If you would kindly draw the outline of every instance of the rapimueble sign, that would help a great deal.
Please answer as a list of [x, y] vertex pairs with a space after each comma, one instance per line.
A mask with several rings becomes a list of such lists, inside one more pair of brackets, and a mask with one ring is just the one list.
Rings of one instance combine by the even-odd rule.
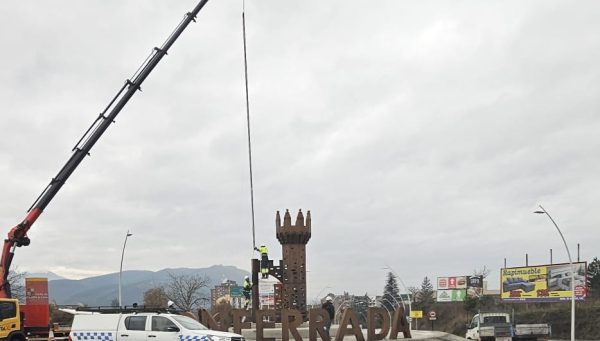
[[574, 277], [575, 300], [583, 300], [587, 297], [586, 276], [587, 262], [573, 263], [573, 270], [568, 263], [560, 264], [533, 266], [526, 267], [506, 268], [501, 269], [501, 276], [500, 280], [501, 296], [502, 301], [511, 302], [557, 302], [570, 300], [572, 296], [571, 286], [571, 282]]

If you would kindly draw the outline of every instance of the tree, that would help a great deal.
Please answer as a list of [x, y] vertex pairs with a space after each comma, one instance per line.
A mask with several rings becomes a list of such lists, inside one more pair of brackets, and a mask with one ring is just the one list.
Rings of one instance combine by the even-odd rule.
[[433, 286], [430, 281], [428, 277], [426, 276], [423, 281], [420, 289], [417, 294], [414, 301], [418, 304], [416, 305], [423, 310], [428, 311], [434, 302], [433, 294], [434, 294]]
[[407, 288], [407, 289], [410, 294], [410, 296], [411, 302], [415, 302], [417, 296], [419, 292], [419, 290], [417, 287], [411, 286]]
[[[220, 320], [221, 325], [229, 326], [233, 325], [233, 318], [232, 314], [233, 308], [229, 300], [225, 299], [222, 297], [217, 300], [216, 305], [212, 307], [211, 312], [216, 321]], [[202, 322], [204, 321], [199, 321]]]
[[111, 301], [110, 306], [113, 307], [119, 307], [119, 302], [118, 298], [113, 298]]
[[169, 299], [166, 294], [163, 286], [157, 286], [149, 289], [144, 292], [144, 305], [150, 307], [166, 307]]
[[596, 257], [594, 257], [593, 261], [588, 264], [587, 272], [588, 280], [588, 289], [592, 295], [598, 293], [600, 294], [600, 260]]
[[476, 296], [474, 297], [467, 295], [466, 295], [464, 300], [463, 303], [464, 309], [469, 313], [473, 313], [477, 311], [477, 309], [479, 302], [479, 297]]
[[482, 276], [484, 279], [488, 277], [492, 270], [486, 267], [488, 266], [484, 265], [483, 268], [473, 270], [473, 276]]
[[170, 281], [165, 288], [165, 293], [168, 299], [174, 302], [175, 306], [179, 309], [185, 311], [193, 311], [202, 305], [200, 304], [207, 302], [208, 298], [201, 293], [201, 289], [208, 287], [209, 281], [207, 277], [203, 277], [196, 275], [176, 275], [169, 272]]
[[19, 272], [18, 267], [14, 267], [13, 270], [9, 271], [7, 280], [10, 286], [11, 292], [11, 296], [18, 299], [21, 303], [25, 303], [26, 296], [25, 283], [25, 278], [28, 274], [25, 272]]
[[388, 272], [387, 279], [384, 289], [382, 299], [382, 306], [387, 310], [391, 312], [395, 310], [395, 308], [401, 303], [396, 277], [392, 272]]

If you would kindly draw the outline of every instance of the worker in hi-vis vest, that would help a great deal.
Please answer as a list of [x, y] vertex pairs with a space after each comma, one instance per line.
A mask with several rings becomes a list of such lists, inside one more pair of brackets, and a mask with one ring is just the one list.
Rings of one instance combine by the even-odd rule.
[[269, 274], [269, 266], [268, 251], [267, 247], [263, 244], [261, 244], [259, 248], [255, 248], [255, 250], [259, 251], [259, 252], [261, 256], [261, 264], [260, 262], [262, 278], [264, 279], [268, 278]]
[[250, 281], [249, 276], [245, 276], [244, 278], [243, 287], [243, 294], [245, 299], [244, 304], [244, 309], [248, 309], [251, 299], [252, 282]]

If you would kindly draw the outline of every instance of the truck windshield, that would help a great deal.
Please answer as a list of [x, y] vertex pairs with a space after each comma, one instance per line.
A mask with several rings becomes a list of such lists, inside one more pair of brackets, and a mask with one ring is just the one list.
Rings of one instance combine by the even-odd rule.
[[177, 316], [172, 316], [173, 319], [182, 325], [185, 329], [192, 330], [208, 330], [208, 328], [203, 325], [195, 320], [191, 318], [185, 316], [175, 315]]
[[8, 301], [4, 302], [0, 302], [0, 319], [5, 319], [12, 318], [16, 317], [16, 303], [11, 301]]
[[505, 316], [485, 316], [483, 319], [483, 323], [486, 324], [505, 323], [507, 322]]

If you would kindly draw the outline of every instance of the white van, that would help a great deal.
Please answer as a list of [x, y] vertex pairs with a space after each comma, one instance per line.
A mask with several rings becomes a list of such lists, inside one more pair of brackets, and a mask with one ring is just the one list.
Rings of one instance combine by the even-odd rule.
[[85, 313], [75, 315], [69, 336], [69, 341], [192, 341], [245, 341], [241, 335], [232, 333], [210, 330], [199, 322], [189, 317], [175, 314], [165, 313]]

